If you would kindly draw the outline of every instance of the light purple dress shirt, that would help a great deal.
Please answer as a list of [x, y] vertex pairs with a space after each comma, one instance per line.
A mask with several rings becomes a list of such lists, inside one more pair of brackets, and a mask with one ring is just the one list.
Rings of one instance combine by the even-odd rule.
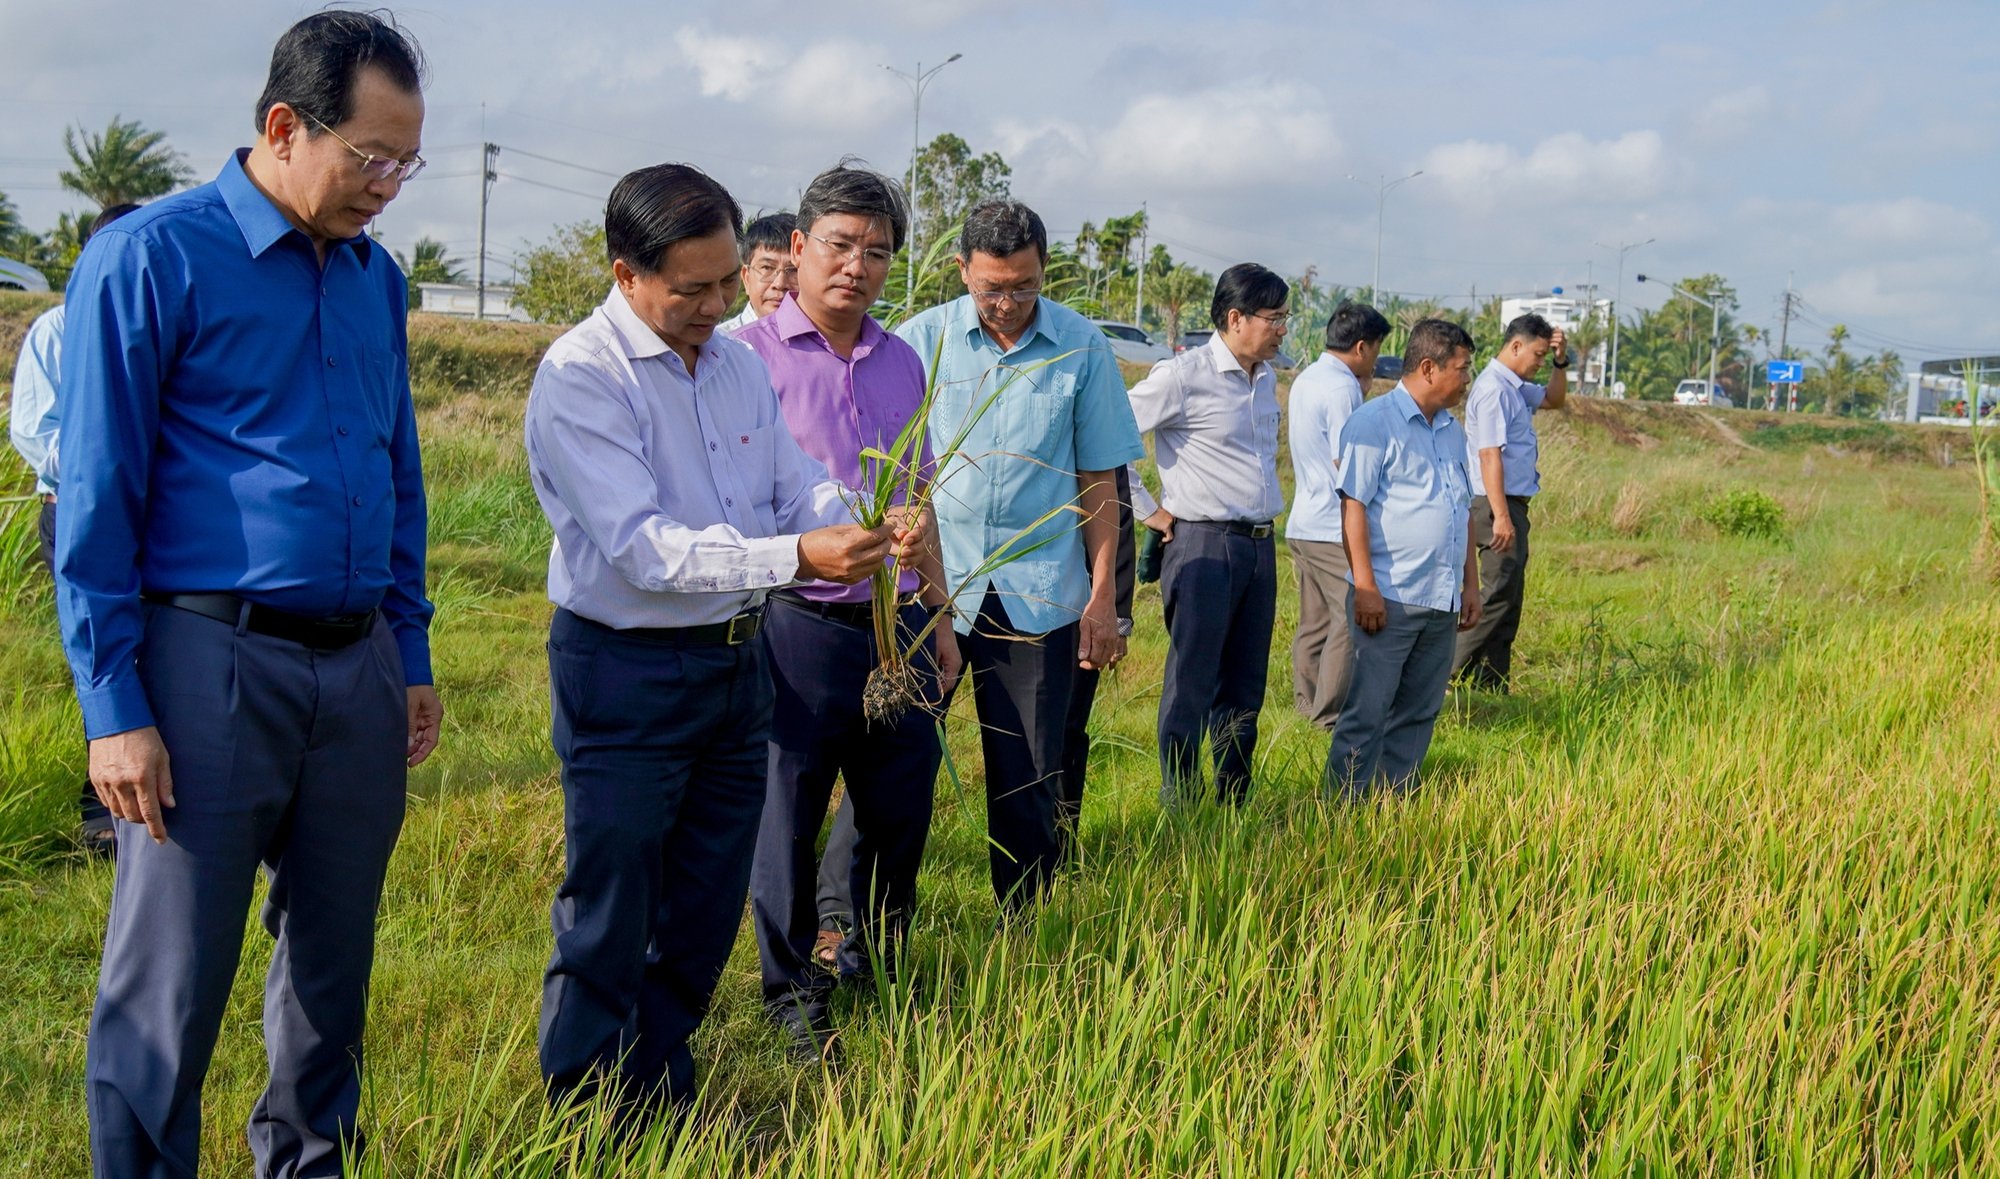
[[[863, 464], [860, 451], [869, 446], [888, 453], [907, 423], [921, 410], [926, 386], [923, 363], [909, 343], [884, 331], [872, 317], [866, 317], [851, 359], [838, 356], [789, 292], [776, 310], [739, 330], [736, 337], [764, 359], [787, 427], [806, 453], [821, 462], [835, 480], [858, 492], [866, 492], [873, 463]], [[848, 603], [868, 601], [872, 589], [867, 581], [851, 586], [819, 580], [801, 587], [800, 594], [815, 601]], [[903, 571], [898, 589], [907, 595], [918, 587], [915, 570]], [[922, 468], [928, 473], [933, 461], [927, 437], [922, 450]]]

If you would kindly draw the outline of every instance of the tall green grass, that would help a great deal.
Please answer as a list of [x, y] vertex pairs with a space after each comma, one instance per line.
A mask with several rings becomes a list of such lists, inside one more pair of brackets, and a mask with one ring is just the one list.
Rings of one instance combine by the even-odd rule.
[[[1445, 1174], [1832, 1175], [2000, 1174], [2000, 846], [1996, 846], [2000, 610], [1967, 568], [1977, 500], [1965, 465], [1935, 466], [1931, 453], [1729, 445], [1667, 413], [1550, 421], [1515, 694], [1453, 694], [1418, 795], [1347, 809], [1317, 796], [1325, 740], [1291, 715], [1285, 643], [1294, 606], [1287, 574], [1251, 805], [1160, 814], [1152, 734], [1164, 652], [1156, 589], [1142, 590], [1132, 655], [1102, 682], [1080, 870], [1060, 882], [1037, 922], [994, 934], [975, 732], [962, 706], [947, 725], [964, 791], [942, 784], [905, 988], [839, 997], [847, 1065], [829, 1073], [793, 1069], [759, 1011], [754, 946], [741, 939], [697, 1048], [707, 1086], [691, 1118], [626, 1143], [597, 1108], [546, 1109], [532, 1053], [549, 900], [561, 873], [561, 809], [547, 737], [543, 528], [522, 474], [519, 372], [425, 391], [445, 745], [421, 773], [384, 902], [370, 1030], [364, 1175], [1428, 1175]], [[0, 673], [13, 686], [0, 733], [0, 1175], [83, 1172], [82, 1043], [110, 877], [67, 848], [68, 796], [83, 759], [43, 581], [1, 604]], [[245, 960], [209, 1085], [204, 1160], [215, 1175], [248, 1170], [241, 1129], [264, 1073], [256, 1026], [268, 940], [248, 923]], [[1738, 487], [1762, 489], [1784, 506], [1790, 545], [1721, 535], [1693, 515], [1707, 497]]]

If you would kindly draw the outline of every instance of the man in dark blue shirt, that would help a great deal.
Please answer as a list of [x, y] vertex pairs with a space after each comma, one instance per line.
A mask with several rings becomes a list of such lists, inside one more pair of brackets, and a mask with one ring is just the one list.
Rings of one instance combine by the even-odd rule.
[[248, 1125], [258, 1175], [339, 1175], [343, 1145], [358, 1146], [359, 1062], [377, 902], [404, 811], [406, 770], [434, 749], [442, 711], [431, 682], [424, 589], [425, 507], [407, 372], [404, 276], [362, 230], [421, 168], [421, 52], [402, 30], [370, 14], [328, 10], [297, 23], [277, 43], [251, 149], [236, 153], [213, 183], [159, 201], [101, 233], [83, 254], [70, 284], [60, 394], [64, 418], [63, 510], [57, 521], [58, 604], [85, 725], [92, 783], [129, 833], [118, 841], [118, 868], [85, 1067], [94, 1165], [99, 1176], [193, 1176], [200, 1156], [200, 1089], [219, 1031], [258, 865], [270, 876], [263, 922], [276, 941], [266, 987], [264, 1033], [272, 1073]]

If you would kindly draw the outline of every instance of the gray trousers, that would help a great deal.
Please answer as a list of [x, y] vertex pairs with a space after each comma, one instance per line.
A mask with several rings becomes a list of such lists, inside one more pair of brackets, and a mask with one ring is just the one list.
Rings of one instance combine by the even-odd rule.
[[148, 605], [138, 668], [170, 759], [176, 806], [162, 812], [169, 841], [156, 845], [138, 825], [122, 824], [104, 954], [86, 1054], [86, 1089], [94, 1170], [102, 1179], [196, 1175], [201, 1135], [201, 1091], [240, 956], [244, 922], [260, 862], [270, 882], [262, 919], [276, 943], [266, 980], [263, 1023], [270, 1078], [252, 1112], [247, 1132], [259, 1176], [339, 1176], [343, 1140], [355, 1147], [362, 1039], [378, 902], [405, 810], [407, 708], [400, 655], [386, 623], [379, 620], [370, 636], [339, 651], [319, 651], [169, 607]]
[[1346, 552], [1341, 542], [1288, 540], [1299, 589], [1299, 615], [1291, 650], [1295, 708], [1317, 727], [1330, 732], [1335, 726], [1347, 696], [1353, 670], [1353, 651], [1348, 622], [1352, 589]]
[[1493, 515], [1489, 499], [1483, 495], [1474, 498], [1471, 513], [1471, 533], [1478, 546], [1483, 614], [1480, 623], [1457, 637], [1452, 673], [1482, 687], [1505, 691], [1511, 674], [1511, 649], [1518, 631], [1525, 592], [1525, 572], [1529, 557], [1529, 500], [1525, 497], [1507, 497], [1508, 511], [1516, 532], [1515, 544], [1505, 554], [1492, 549]]
[[1414, 788], [1448, 685], [1458, 614], [1386, 601], [1386, 622], [1374, 635], [1352, 625], [1354, 671], [1347, 702], [1333, 735], [1322, 787], [1329, 797], [1359, 799], [1381, 784], [1400, 791]]

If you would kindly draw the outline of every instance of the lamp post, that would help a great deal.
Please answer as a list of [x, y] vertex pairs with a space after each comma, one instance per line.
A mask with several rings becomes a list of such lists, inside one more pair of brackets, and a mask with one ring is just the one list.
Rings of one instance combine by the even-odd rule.
[[1614, 247], [1602, 242], [1593, 243], [1600, 248], [1616, 251], [1618, 258], [1618, 273], [1612, 313], [1613, 335], [1609, 363], [1609, 372], [1603, 387], [1612, 390], [1612, 396], [1617, 396], [1615, 389], [1617, 380], [1619, 337], [1619, 317], [1622, 312], [1622, 285], [1623, 263], [1626, 253], [1633, 249], [1655, 242], [1657, 238], [1650, 238], [1640, 242], [1624, 243]]
[[[1394, 180], [1387, 180], [1385, 174], [1378, 175], [1377, 194], [1377, 229], [1374, 265], [1374, 274], [1371, 286], [1371, 298], [1379, 304], [1381, 300], [1380, 281], [1380, 267], [1383, 230], [1384, 205], [1387, 192], [1405, 182], [1423, 174], [1420, 169]], [[1368, 188], [1365, 181], [1349, 173], [1347, 179]]]
[[[1710, 356], [1708, 370], [1708, 394], [1710, 405], [1716, 388], [1715, 380], [1717, 357], [1719, 346], [1719, 304], [1695, 294], [1671, 283], [1663, 283], [1677, 294], [1709, 308], [1712, 313], [1712, 325], [1710, 341]], [[1650, 280], [1642, 273], [1636, 276], [1637, 282], [1644, 283]]]
[[881, 67], [902, 79], [910, 88], [913, 96], [913, 144], [910, 204], [910, 230], [908, 244], [908, 274], [904, 312], [907, 317], [913, 310], [918, 249], [918, 213], [921, 178], [920, 164], [921, 142], [920, 134], [921, 100], [925, 89], [934, 76], [946, 66], [961, 59], [963, 55], [955, 52], [942, 63], [926, 71], [919, 60], [914, 75], [885, 64]]

